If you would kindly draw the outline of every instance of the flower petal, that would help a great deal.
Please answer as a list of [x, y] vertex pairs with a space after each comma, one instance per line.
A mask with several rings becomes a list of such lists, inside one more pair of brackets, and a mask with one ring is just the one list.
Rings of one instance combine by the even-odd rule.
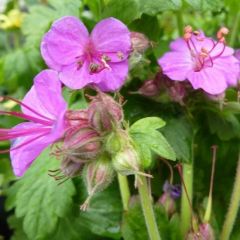
[[227, 57], [221, 57], [217, 59], [214, 60], [214, 65], [213, 67], [218, 70], [221, 71], [225, 78], [228, 85], [229, 86], [236, 86], [238, 81], [238, 78], [240, 70], [240, 66], [238, 61], [234, 56], [231, 56]]
[[111, 69], [106, 69], [99, 73], [98, 74], [99, 79], [101, 79], [101, 81], [99, 83], [95, 84], [100, 90], [105, 91], [113, 91], [111, 92], [118, 90], [123, 85], [128, 73], [128, 62], [126, 59], [124, 62], [118, 63], [111, 63], [110, 65]]
[[47, 64], [51, 67], [53, 67], [57, 70], [59, 70], [59, 66], [71, 64], [75, 62], [77, 57], [82, 56], [85, 47], [89, 39], [87, 30], [83, 23], [77, 18], [72, 16], [66, 16], [54, 22], [51, 28], [45, 35], [42, 40], [41, 49], [42, 55]]
[[34, 84], [38, 97], [42, 104], [49, 113], [57, 118], [58, 118], [61, 112], [65, 112], [67, 108], [67, 104], [64, 99], [62, 95], [62, 87], [57, 72], [52, 70], [44, 70], [36, 76], [34, 80]]
[[[30, 90], [25, 96], [22, 102], [27, 105], [33, 109], [38, 113], [44, 116], [53, 120], [58, 118], [61, 113], [66, 111], [67, 105], [62, 96], [61, 91], [61, 82], [59, 81], [57, 72], [50, 70], [44, 70], [35, 77], [34, 82], [34, 86]], [[39, 118], [37, 114], [22, 106], [22, 112], [28, 115], [33, 116]]]
[[116, 53], [118, 52], [123, 54], [123, 59], [119, 58], [119, 61], [123, 61], [128, 55], [130, 51], [131, 47], [130, 33], [126, 25], [125, 25], [120, 21], [114, 18], [108, 18], [101, 21], [96, 25], [91, 34], [91, 39], [93, 43], [96, 50], [106, 54]]
[[213, 68], [207, 67], [209, 68], [205, 68], [198, 72], [193, 72], [195, 71], [190, 72], [187, 77], [194, 89], [198, 89], [200, 88], [204, 90], [206, 92], [210, 94], [215, 95], [223, 93], [226, 89], [228, 87], [227, 82], [225, 76], [222, 72], [215, 68]]
[[68, 66], [64, 66], [62, 70], [59, 74], [59, 77], [63, 84], [72, 89], [79, 89], [84, 87], [88, 84], [93, 82], [94, 78], [93, 75], [97, 75], [95, 74], [90, 75], [89, 70], [88, 62], [86, 60], [81, 67], [82, 68], [78, 68], [77, 64], [75, 63]]
[[[44, 134], [38, 133], [34, 134], [34, 133], [28, 136], [22, 137], [20, 137], [13, 141], [13, 143], [10, 150], [11, 162], [12, 162], [13, 170], [16, 176], [22, 176], [32, 163], [39, 155], [43, 150], [55, 141], [60, 137], [60, 132], [58, 131], [54, 131], [50, 133], [42, 133]], [[37, 124], [28, 122], [26, 123], [22, 123], [17, 125], [14, 129], [20, 129], [37, 128], [35, 127], [43, 128], [42, 125]], [[17, 148], [17, 147], [21, 145], [24, 145], [18, 148]], [[18, 149], [13, 150], [14, 148]], [[26, 143], [26, 145], [23, 144]]]
[[162, 67], [163, 73], [169, 77], [170, 79], [175, 80], [181, 81], [185, 80], [188, 73], [192, 71], [193, 71], [191, 56], [188, 51], [184, 52], [179, 52], [173, 51], [175, 52], [169, 52], [167, 53], [162, 57], [158, 60], [159, 65]]

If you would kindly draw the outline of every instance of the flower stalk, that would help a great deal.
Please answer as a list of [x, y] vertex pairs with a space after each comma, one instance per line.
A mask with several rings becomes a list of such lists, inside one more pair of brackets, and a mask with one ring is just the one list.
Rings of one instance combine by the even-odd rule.
[[228, 211], [226, 215], [225, 222], [224, 222], [222, 231], [220, 236], [220, 240], [228, 240], [232, 231], [237, 215], [239, 209], [240, 201], [240, 193], [239, 189], [240, 183], [240, 154], [239, 152], [238, 162], [235, 180], [231, 197], [230, 204]]
[[138, 188], [141, 202], [141, 204], [147, 228], [150, 240], [161, 240], [161, 238], [158, 229], [153, 209], [151, 196], [149, 195], [149, 191], [146, 178], [145, 176], [137, 176], [140, 178], [141, 184], [138, 184]]
[[191, 164], [184, 163], [183, 165], [182, 163], [182, 184], [184, 189], [182, 190], [181, 207], [181, 227], [183, 236], [185, 236], [190, 228], [191, 227], [192, 215], [192, 202], [193, 182], [193, 166], [192, 162]]
[[124, 211], [128, 211], [128, 206], [130, 197], [130, 193], [127, 177], [118, 173], [117, 176], [118, 174], [118, 180], [120, 191], [123, 207]]

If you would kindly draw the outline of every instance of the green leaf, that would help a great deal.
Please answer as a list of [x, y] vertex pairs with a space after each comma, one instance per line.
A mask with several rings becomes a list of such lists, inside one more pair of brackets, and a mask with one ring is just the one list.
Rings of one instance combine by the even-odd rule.
[[165, 138], [160, 132], [156, 131], [150, 131], [148, 132], [130, 132], [131, 135], [135, 143], [136, 142], [138, 144], [142, 144], [142, 146], [144, 145], [153, 151], [160, 156], [167, 159], [172, 160], [176, 160], [176, 156], [174, 151]]
[[144, 240], [148, 239], [148, 235], [146, 227], [144, 220], [144, 218], [141, 207], [139, 203], [134, 203], [136, 204], [132, 205], [128, 211], [124, 213], [123, 217], [122, 230], [122, 235], [124, 239], [125, 240]]
[[228, 112], [208, 112], [207, 114], [207, 118], [210, 130], [212, 134], [217, 134], [218, 136], [221, 140], [229, 140], [232, 138], [236, 137], [240, 137], [240, 124], [238, 119], [235, 115], [230, 112], [226, 111]]
[[14, 233], [12, 237], [11, 236], [11, 240], [29, 240], [29, 239], [25, 233], [24, 234], [22, 223], [23, 222], [22, 219], [19, 219], [14, 216], [15, 215], [13, 215], [8, 218], [8, 223], [10, 227], [10, 228], [14, 230]]
[[39, 47], [41, 39], [42, 39], [43, 35], [48, 29], [53, 21], [61, 17], [70, 15], [73, 16], [79, 16], [79, 10], [81, 5], [81, 1], [71, 0], [48, 0], [49, 6], [45, 6], [37, 5], [30, 7], [30, 13], [25, 16], [22, 27], [23, 34], [27, 36], [26, 44], [32, 46]]
[[162, 129], [162, 131], [168, 141], [173, 148], [176, 154], [178, 160], [182, 161], [187, 163], [192, 161], [192, 149], [194, 133], [192, 128], [190, 124], [185, 118], [180, 118], [182, 119], [173, 119], [169, 121], [168, 122], [166, 126]]
[[[122, 235], [125, 240], [144, 240], [148, 239], [148, 235], [141, 206], [138, 198], [136, 196], [135, 199], [132, 199], [132, 203], [128, 211], [124, 213], [123, 217], [122, 230]], [[179, 226], [180, 221], [179, 216], [175, 214], [170, 220], [170, 222], [164, 207], [157, 203], [154, 207], [154, 211], [159, 231], [162, 239], [177, 240], [181, 239], [180, 231]]]
[[158, 12], [170, 10], [177, 10], [181, 8], [182, 6], [182, 0], [167, 0], [169, 1], [161, 0], [139, 0], [139, 5], [140, 11], [141, 13], [145, 13], [150, 15], [154, 15], [158, 13]]
[[[22, 178], [17, 182], [18, 188], [16, 199], [16, 216], [19, 218], [23, 218], [23, 228], [29, 239], [43, 239], [55, 230], [60, 217], [64, 217], [71, 208], [72, 206], [72, 197], [75, 193], [75, 189], [71, 180], [66, 181], [63, 185], [58, 186], [56, 182], [47, 174], [49, 169], [57, 169], [59, 166], [59, 161], [50, 156], [50, 151], [46, 149], [27, 171], [23, 178]], [[10, 200], [10, 208], [13, 205]]]
[[[114, 239], [121, 239], [120, 228], [120, 224], [122, 212], [122, 205], [118, 187], [116, 182], [112, 183], [107, 189], [103, 191], [98, 193], [92, 198], [88, 211], [80, 213], [80, 219], [81, 223], [89, 228], [90, 231], [97, 235], [104, 237], [108, 237]], [[86, 193], [82, 193], [82, 197], [86, 197]], [[81, 184], [80, 188], [83, 189], [83, 185]]]
[[185, 2], [187, 2], [190, 6], [194, 8], [194, 10], [206, 11], [207, 10], [213, 10], [215, 11], [221, 9], [221, 8], [223, 5], [223, 1], [221, 0], [185, 0]]
[[161, 128], [166, 125], [165, 124], [165, 123], [161, 118], [157, 117], [145, 117], [147, 118], [143, 118], [137, 121], [133, 124], [131, 125], [130, 130], [132, 133], [135, 132], [147, 132]]
[[107, 3], [104, 7], [102, 14], [102, 17], [105, 18], [110, 17], [114, 17], [122, 21], [127, 24], [131, 23], [134, 20], [140, 17], [140, 13], [139, 13], [137, 0], [111, 0], [107, 2]]

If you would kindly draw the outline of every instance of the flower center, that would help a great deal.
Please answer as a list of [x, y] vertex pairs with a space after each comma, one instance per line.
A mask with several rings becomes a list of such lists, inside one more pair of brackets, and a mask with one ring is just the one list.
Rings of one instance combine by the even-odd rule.
[[[225, 50], [226, 45], [225, 44], [225, 37], [224, 37], [228, 32], [227, 28], [222, 28], [218, 31], [217, 35], [218, 41], [215, 41], [210, 38], [207, 38], [204, 36], [198, 31], [192, 31], [192, 29], [189, 25], [185, 28], [184, 39], [191, 54], [192, 59], [193, 63], [193, 68], [195, 72], [198, 72], [207, 67], [213, 67], [214, 63], [214, 62], [217, 58], [221, 57]], [[206, 43], [208, 47], [203, 47], [204, 43]]]
[[111, 61], [111, 59], [107, 54], [103, 53], [100, 52], [95, 49], [94, 45], [90, 40], [89, 42], [84, 49], [84, 53], [83, 55], [76, 58], [77, 60], [77, 70], [80, 70], [84, 63], [85, 62], [87, 62], [88, 66], [88, 70], [90, 74], [98, 73], [105, 69], [107, 69], [111, 70], [111, 68], [109, 65], [109, 64]]

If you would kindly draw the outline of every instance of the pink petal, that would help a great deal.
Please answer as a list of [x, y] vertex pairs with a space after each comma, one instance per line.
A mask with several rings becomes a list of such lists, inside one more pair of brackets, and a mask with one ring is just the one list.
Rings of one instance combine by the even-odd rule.
[[208, 67], [207, 69], [207, 67], [198, 72], [193, 72], [195, 71], [190, 72], [187, 77], [194, 89], [198, 89], [200, 88], [204, 90], [206, 92], [210, 94], [215, 95], [220, 94], [224, 92], [228, 86], [226, 81], [225, 76], [222, 72], [217, 69]]
[[189, 51], [189, 49], [188, 49], [186, 41], [182, 38], [179, 38], [175, 40], [170, 43], [170, 49], [173, 51]]
[[158, 60], [159, 65], [162, 67], [163, 73], [169, 77], [170, 79], [175, 80], [182, 81], [186, 79], [188, 73], [192, 71], [193, 71], [193, 64], [192, 62], [190, 53], [188, 51], [184, 52], [177, 52], [173, 51], [175, 52], [169, 52], [167, 53], [162, 57]]
[[81, 68], [78, 68], [77, 64], [75, 63], [68, 66], [64, 66], [62, 70], [59, 74], [59, 77], [63, 84], [72, 89], [79, 89], [84, 87], [88, 84], [93, 82], [94, 76], [92, 75], [96, 75], [97, 74], [93, 74], [91, 75], [89, 72], [89, 66], [87, 61], [85, 61]]
[[126, 59], [124, 62], [118, 63], [111, 63], [110, 65], [111, 69], [106, 69], [99, 73], [98, 74], [99, 79], [101, 79], [101, 81], [95, 85], [101, 90], [104, 91], [112, 91], [112, 92], [117, 90], [120, 89], [126, 79], [128, 72], [128, 62]]
[[[91, 39], [93, 43], [96, 50], [101, 52], [104, 53], [108, 54], [120, 52], [123, 54], [123, 59], [119, 59], [120, 62], [127, 57], [129, 52], [130, 52], [131, 46], [130, 33], [126, 25], [125, 25], [120, 21], [114, 18], [108, 18], [101, 21], [96, 25], [91, 34]], [[112, 56], [112, 61], [114, 58], [116, 62], [118, 60]]]
[[221, 57], [217, 59], [214, 60], [214, 65], [213, 67], [221, 72], [225, 77], [226, 81], [229, 86], [236, 86], [238, 81], [238, 78], [240, 70], [240, 66], [238, 61], [234, 56], [230, 56], [228, 57]]
[[85, 47], [89, 40], [87, 28], [84, 25], [78, 18], [71, 16], [66, 16], [54, 22], [51, 28], [45, 35], [42, 40], [41, 49], [42, 55], [47, 64], [51, 67], [53, 67], [59, 70], [59, 66], [71, 64], [75, 62], [77, 57], [82, 55]]
[[61, 112], [65, 112], [67, 108], [67, 104], [62, 96], [62, 87], [57, 72], [52, 70], [44, 70], [35, 77], [34, 81], [34, 85], [39, 99], [42, 104], [47, 111], [56, 118], [58, 118], [61, 113]]
[[[44, 70], [35, 77], [34, 82], [34, 86], [30, 90], [25, 96], [22, 102], [27, 105], [33, 109], [38, 113], [44, 116], [53, 120], [59, 117], [61, 113], [66, 111], [67, 105], [62, 96], [61, 91], [61, 82], [59, 81], [57, 72], [50, 70]], [[38, 115], [26, 108], [22, 106], [22, 112], [28, 115], [39, 118], [39, 115]]]
[[[13, 143], [11, 147], [11, 149], [15, 148], [20, 145], [26, 142], [28, 142], [29, 143], [25, 145], [14, 150], [10, 150], [11, 161], [12, 163], [13, 169], [16, 176], [22, 176], [32, 163], [40, 154], [43, 150], [60, 137], [59, 131], [54, 131], [49, 134], [42, 134], [38, 133], [36, 134], [32, 134], [28, 136], [22, 137], [17, 138]], [[42, 126], [38, 124], [27, 122], [28, 123], [23, 123], [19, 124], [14, 128], [17, 129], [23, 129], [34, 128], [38, 127], [41, 128]]]

